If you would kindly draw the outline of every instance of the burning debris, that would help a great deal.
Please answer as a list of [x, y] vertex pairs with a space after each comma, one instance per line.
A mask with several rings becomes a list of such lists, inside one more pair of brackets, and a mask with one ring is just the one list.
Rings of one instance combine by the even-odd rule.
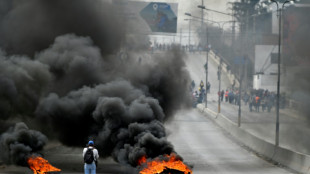
[[41, 133], [37, 131], [33, 130], [31, 130], [27, 127], [25, 123], [19, 122], [21, 123], [16, 123], [14, 127], [12, 127], [6, 132], [2, 134], [1, 133], [0, 142], [0, 154], [1, 152], [0, 159], [3, 161], [8, 164], [16, 164], [24, 166], [27, 166], [26, 160], [31, 154], [36, 153], [42, 150], [44, 145], [47, 143], [47, 137]]
[[[55, 0], [51, 1], [33, 0], [5, 1], [9, 8], [6, 13], [0, 13], [0, 35], [1, 39], [0, 46], [4, 51], [0, 51], [0, 80], [1, 84], [0, 97], [0, 153], [0, 159], [9, 164], [16, 164], [26, 166], [33, 158], [28, 157], [41, 151], [47, 142], [47, 137], [55, 139], [68, 146], [81, 147], [91, 138], [95, 141], [101, 157], [112, 156], [114, 160], [122, 164], [137, 167], [137, 161], [143, 156], [156, 159], [161, 155], [174, 153], [173, 145], [167, 141], [164, 123], [180, 108], [190, 106], [190, 97], [188, 90], [190, 79], [183, 60], [183, 56], [177, 49], [161, 55], [156, 55], [142, 66], [135, 61], [137, 53], [133, 54], [127, 52], [127, 60], [121, 60], [116, 52], [121, 50], [120, 44], [124, 39], [125, 34], [118, 20], [114, 19], [111, 4], [100, 0], [87, 1], [83, 0]], [[180, 164], [181, 160], [172, 155], [165, 157], [162, 173], [168, 170], [181, 170], [185, 172], [190, 171], [187, 167], [175, 168], [171, 163]], [[42, 158], [40, 164], [47, 164]], [[39, 131], [29, 130], [28, 126]], [[38, 173], [38, 169], [34, 167], [34, 171]], [[16, 123], [21, 120], [26, 123]], [[16, 29], [14, 34], [12, 28]]]
[[140, 164], [143, 169], [140, 172], [140, 174], [192, 174], [192, 172], [190, 168], [182, 162], [182, 159], [175, 154], [171, 154], [173, 155], [166, 155], [150, 160], [152, 161], [147, 161], [146, 157], [144, 156], [140, 159], [138, 163]]
[[27, 160], [29, 167], [34, 173], [35, 174], [45, 174], [53, 172], [53, 173], [58, 172], [62, 171], [61, 170], [55, 167], [48, 163], [48, 161], [43, 158], [39, 156], [30, 156]]
[[44, 159], [38, 155], [38, 152], [42, 150], [47, 141], [47, 137], [41, 133], [37, 131], [31, 130], [27, 127], [25, 123], [20, 122], [15, 124], [15, 126], [10, 128], [7, 132], [1, 134], [0, 141], [0, 152], [1, 154], [0, 159], [6, 163], [10, 164], [11, 163], [29, 167], [35, 174], [45, 174], [49, 171], [59, 171], [61, 170], [52, 166]]

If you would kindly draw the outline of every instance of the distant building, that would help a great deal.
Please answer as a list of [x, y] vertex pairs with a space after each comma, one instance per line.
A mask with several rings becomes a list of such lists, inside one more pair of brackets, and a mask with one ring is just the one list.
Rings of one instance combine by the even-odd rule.
[[[283, 11], [281, 53], [281, 90], [286, 90], [286, 84], [290, 83], [287, 75], [293, 76], [289, 73], [297, 72], [294, 69], [310, 65], [310, 53], [309, 49], [310, 41], [310, 14], [309, 12], [310, 8], [310, 4], [295, 4], [297, 5], [288, 7]], [[256, 34], [261, 37], [256, 38], [255, 55], [255, 60], [253, 80], [253, 89], [267, 89], [271, 91], [276, 91], [278, 73], [278, 53], [279, 23], [277, 13], [272, 13], [272, 15], [267, 18], [260, 19], [271, 22], [270, 34], [266, 33]], [[264, 25], [265, 31], [269, 30]], [[268, 22], [264, 24], [268, 26]]]

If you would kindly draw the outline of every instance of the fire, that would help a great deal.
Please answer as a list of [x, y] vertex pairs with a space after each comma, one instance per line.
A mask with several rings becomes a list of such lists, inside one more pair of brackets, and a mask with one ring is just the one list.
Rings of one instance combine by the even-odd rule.
[[61, 171], [61, 170], [55, 167], [48, 163], [48, 161], [41, 157], [37, 156], [32, 156], [27, 159], [27, 162], [30, 168], [34, 173], [35, 174], [46, 174], [48, 172], [56, 172]]
[[144, 160], [144, 164], [146, 162], [146, 165], [146, 166], [142, 171], [141, 169], [140, 174], [157, 174], [161, 173], [167, 169], [171, 169], [183, 172], [185, 174], [190, 174], [192, 173], [191, 169], [184, 164], [181, 160], [176, 158], [176, 155], [172, 154], [173, 155], [165, 155], [165, 158], [169, 159], [167, 160], [162, 160], [158, 159], [158, 158], [152, 161], [148, 162], [147, 163], [146, 161], [146, 157], [145, 156], [141, 158], [138, 162], [140, 165]]
[[147, 162], [147, 160], [146, 156], [142, 156], [138, 161], [138, 165], [140, 165]]

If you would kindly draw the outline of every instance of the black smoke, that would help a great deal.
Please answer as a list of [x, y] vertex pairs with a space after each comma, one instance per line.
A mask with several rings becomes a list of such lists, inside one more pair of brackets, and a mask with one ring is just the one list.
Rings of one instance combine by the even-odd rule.
[[34, 55], [39, 50], [47, 48], [54, 40], [57, 36], [69, 33], [74, 33], [81, 36], [89, 36], [101, 50], [105, 54], [113, 53], [118, 47], [124, 34], [123, 27], [115, 13], [116, 9], [109, 3], [104, 3], [100, 0], [94, 0], [90, 1], [86, 0], [52, 0], [3, 0], [0, 15], [0, 45], [10, 54], [26, 54], [30, 56]]
[[8, 129], [5, 133], [1, 134], [0, 141], [0, 152], [1, 154], [0, 159], [6, 163], [10, 163], [22, 165], [26, 165], [26, 161], [30, 154], [37, 152], [43, 149], [44, 146], [47, 142], [47, 137], [41, 133], [37, 131], [31, 130], [27, 127], [25, 123], [21, 122], [15, 124], [15, 126]]
[[[136, 166], [139, 158], [145, 155], [151, 158], [174, 152], [172, 144], [167, 141], [164, 122], [170, 119], [178, 109], [189, 106], [189, 74], [185, 68], [184, 57], [177, 49], [166, 53], [151, 55], [144, 48], [126, 49], [120, 43], [126, 43], [125, 30], [115, 16], [113, 10], [117, 10], [108, 2], [97, 0], [88, 1], [84, 0], [19, 0], [17, 1], [4, 1], [9, 5], [0, 14], [0, 46], [4, 49], [0, 53], [0, 119], [1, 127], [0, 144], [7, 150], [16, 145], [18, 149], [8, 155], [2, 152], [0, 158], [7, 163], [21, 164], [26, 156], [41, 151], [48, 138], [55, 139], [68, 146], [83, 147], [88, 140], [93, 139], [102, 157], [112, 156], [116, 161], [127, 165]], [[148, 54], [148, 59], [139, 60], [140, 56]], [[132, 52], [139, 49], [138, 53]], [[41, 133], [30, 129], [41, 131]]]

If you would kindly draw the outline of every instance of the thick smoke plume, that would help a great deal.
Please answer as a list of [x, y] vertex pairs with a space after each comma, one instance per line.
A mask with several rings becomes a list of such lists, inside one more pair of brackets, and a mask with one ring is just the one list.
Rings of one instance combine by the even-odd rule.
[[[0, 97], [0, 139], [1, 149], [14, 151], [10, 153], [0, 153], [0, 159], [8, 163], [21, 164], [25, 157], [42, 149], [48, 138], [60, 140], [64, 145], [82, 147], [89, 139], [93, 139], [102, 157], [111, 156], [120, 163], [135, 166], [139, 157], [146, 156], [152, 158], [165, 154], [169, 154], [174, 151], [172, 144], [167, 141], [165, 129], [163, 123], [173, 116], [178, 109], [189, 106], [189, 75], [185, 67], [182, 54], [177, 50], [156, 55], [151, 55], [138, 49], [138, 53], [127, 51], [119, 44], [125, 40], [125, 33], [113, 14], [113, 6], [107, 2], [96, 0], [89, 1], [85, 0], [21, 0], [17, 1], [5, 1], [7, 6], [0, 15], [0, 44], [3, 50], [0, 54], [0, 80], [1, 84]], [[41, 131], [45, 136], [39, 132], [30, 129]]]
[[54, 40], [57, 36], [69, 33], [74, 33], [81, 36], [89, 36], [101, 50], [103, 53], [107, 54], [116, 51], [124, 35], [123, 28], [114, 12], [116, 9], [110, 3], [105, 3], [101, 0], [94, 0], [90, 1], [84, 0], [70, 0], [66, 1], [60, 0], [2, 0], [3, 9], [1, 9], [0, 15], [0, 44], [8, 53], [32, 55], [39, 50], [47, 48]]
[[7, 163], [12, 163], [22, 165], [26, 165], [26, 160], [28, 156], [29, 158], [29, 154], [42, 150], [44, 145], [47, 143], [47, 137], [41, 133], [37, 131], [31, 130], [22, 122], [19, 123], [15, 123], [17, 124], [13, 127], [12, 127], [6, 132], [2, 134], [1, 135], [0, 150], [1, 156], [0, 156], [3, 161]]

